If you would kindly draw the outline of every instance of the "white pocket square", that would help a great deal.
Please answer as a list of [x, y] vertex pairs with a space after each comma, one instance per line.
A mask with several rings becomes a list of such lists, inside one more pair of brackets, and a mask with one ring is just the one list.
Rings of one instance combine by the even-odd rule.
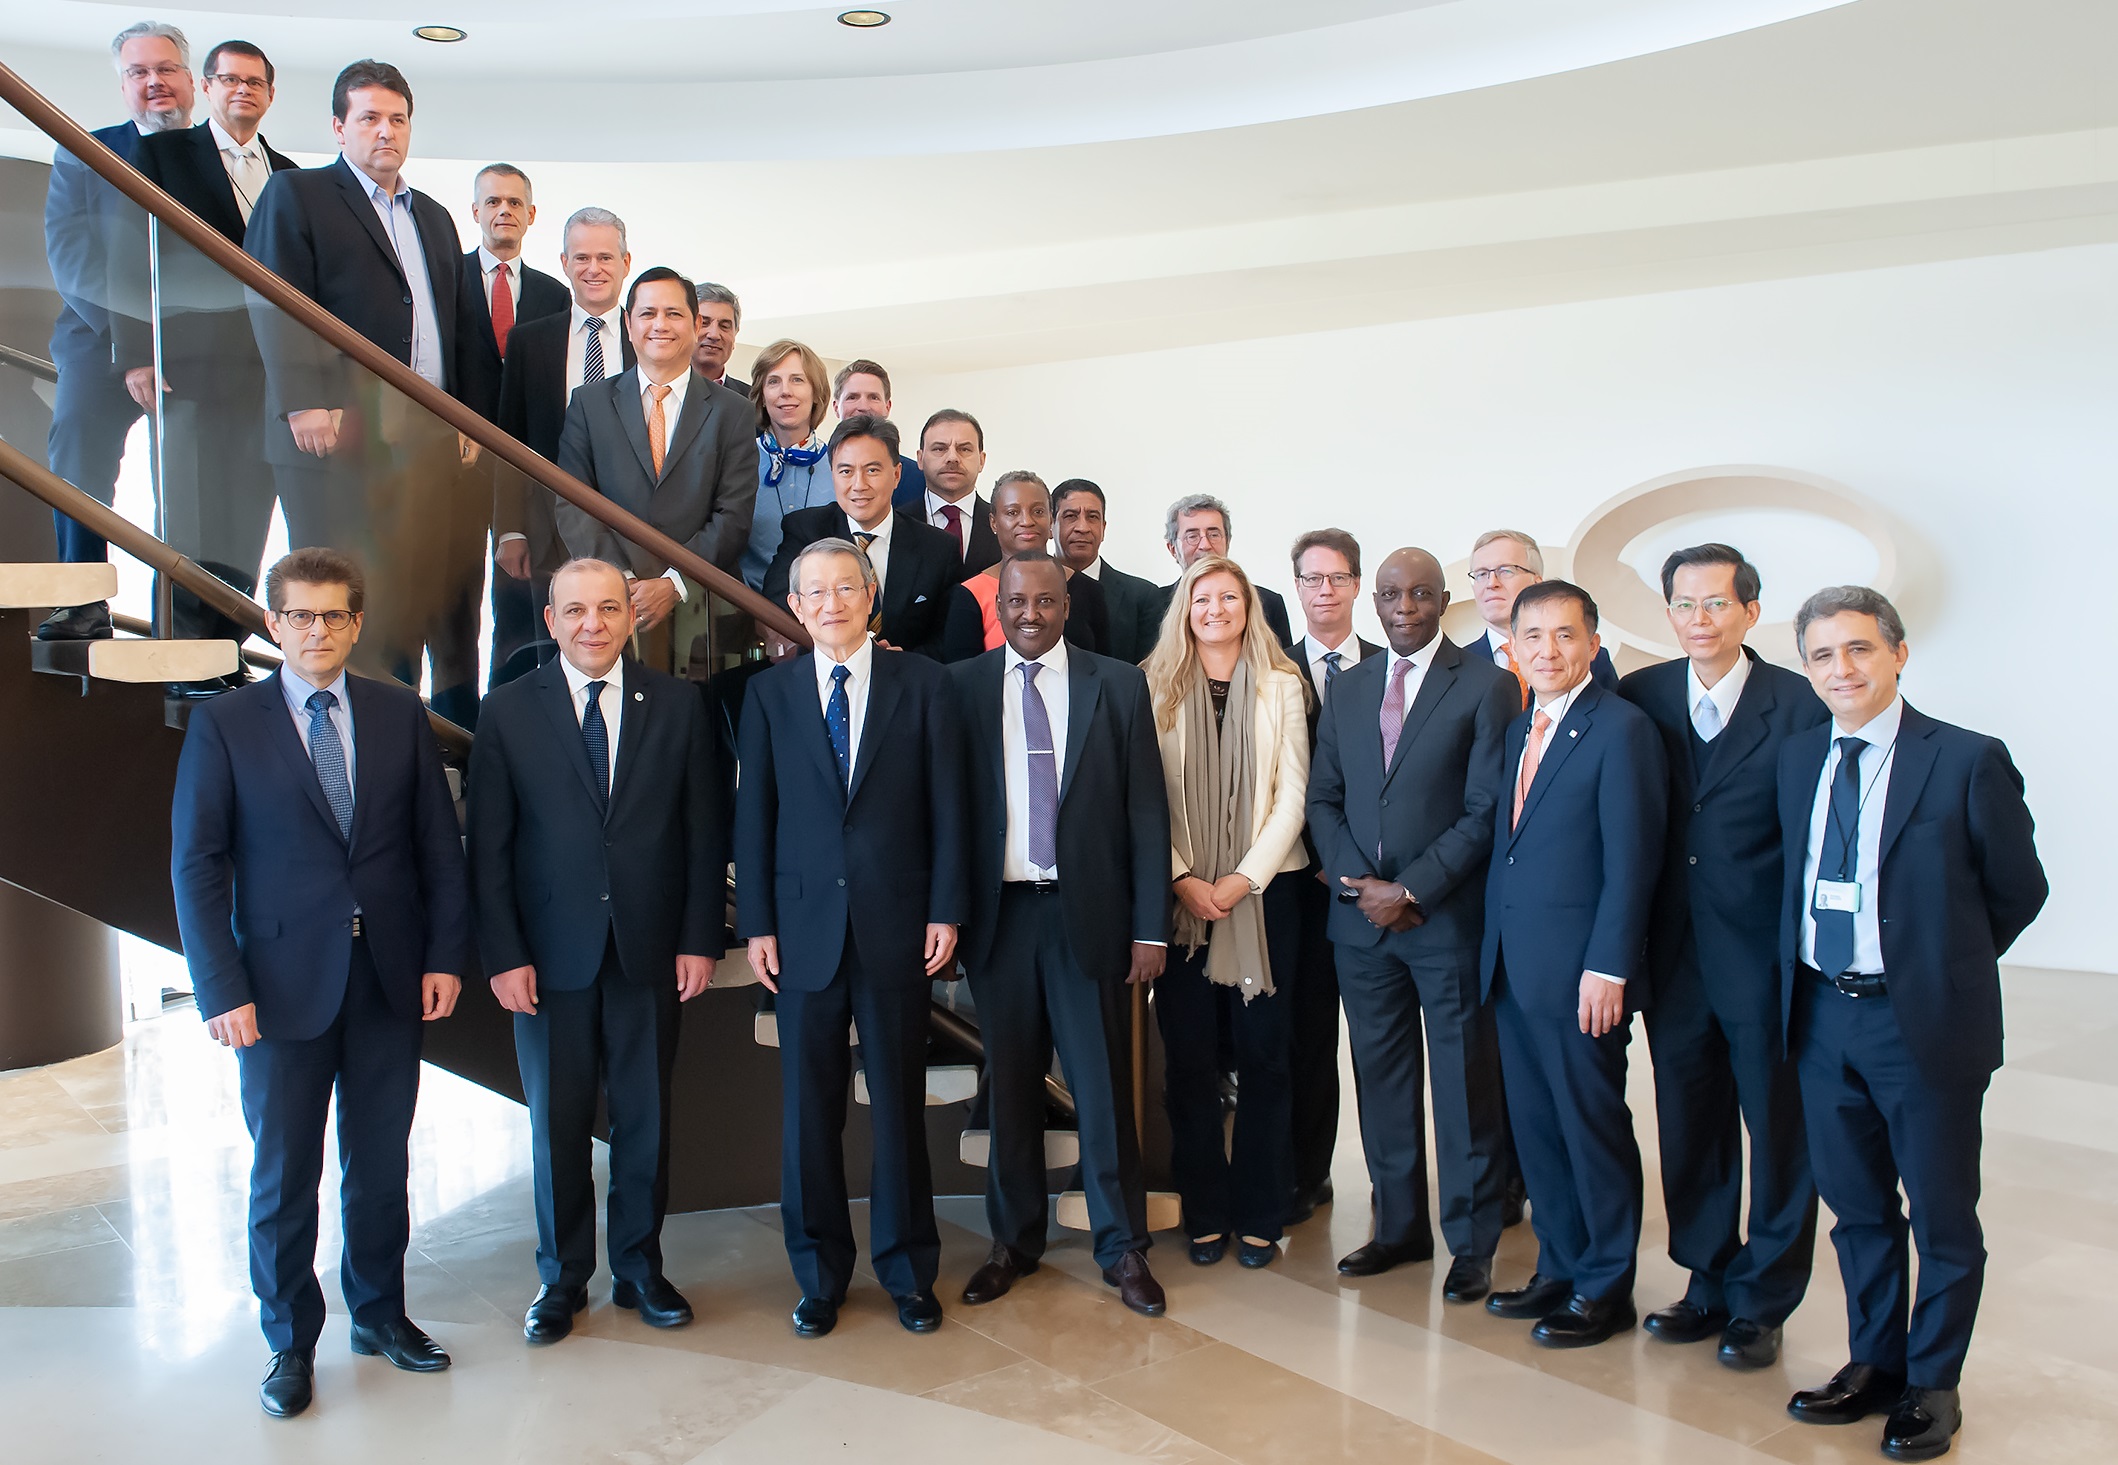
[[925, 603], [928, 599], [928, 597], [922, 594], [915, 597], [915, 604]]

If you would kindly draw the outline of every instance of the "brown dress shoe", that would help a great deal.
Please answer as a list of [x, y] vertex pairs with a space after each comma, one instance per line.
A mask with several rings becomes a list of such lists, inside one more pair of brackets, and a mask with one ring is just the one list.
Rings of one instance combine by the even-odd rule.
[[992, 1302], [1005, 1295], [1017, 1279], [1035, 1272], [1040, 1265], [1037, 1261], [1018, 1258], [1006, 1244], [995, 1242], [986, 1262], [973, 1273], [962, 1292], [962, 1300], [966, 1305], [977, 1306]]
[[1123, 1304], [1130, 1309], [1145, 1316], [1160, 1316], [1166, 1311], [1166, 1298], [1163, 1288], [1151, 1273], [1144, 1252], [1135, 1248], [1123, 1254], [1114, 1266], [1103, 1269], [1102, 1276], [1106, 1283], [1118, 1290]]

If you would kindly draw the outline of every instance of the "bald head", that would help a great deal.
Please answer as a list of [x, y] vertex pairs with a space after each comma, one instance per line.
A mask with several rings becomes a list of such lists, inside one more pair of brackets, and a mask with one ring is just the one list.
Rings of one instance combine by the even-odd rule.
[[1373, 596], [1374, 606], [1391, 650], [1401, 656], [1411, 656], [1428, 645], [1439, 633], [1441, 617], [1449, 602], [1441, 565], [1436, 557], [1423, 549], [1408, 547], [1393, 551], [1377, 569]]

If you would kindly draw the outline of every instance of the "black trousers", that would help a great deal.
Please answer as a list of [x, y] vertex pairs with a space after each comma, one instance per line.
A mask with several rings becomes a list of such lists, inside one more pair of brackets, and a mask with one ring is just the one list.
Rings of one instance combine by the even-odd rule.
[[609, 1118], [608, 1248], [611, 1274], [637, 1284], [662, 1275], [661, 1230], [667, 1204], [671, 1085], [681, 1014], [673, 971], [633, 980], [622, 970], [613, 941], [591, 986], [567, 992], [540, 986], [536, 1013], [514, 1015], [516, 1049], [532, 1126], [533, 1178], [538, 1231], [537, 1270], [544, 1285], [583, 1287], [595, 1271], [595, 1217], [591, 1143], [599, 1093], [606, 1099]]
[[[1728, 1308], [1734, 1315], [1770, 1326], [1780, 1326], [1799, 1304], [1809, 1283], [1818, 1213], [1795, 1062], [1783, 1053], [1779, 1026], [1716, 1012], [1694, 957], [1681, 963], [1660, 986], [1644, 1018], [1653, 1065], [1663, 1192], [1670, 1231], [1669, 1256], [1692, 1273], [1686, 1299], [1705, 1309]], [[1742, 1235], [1744, 1180], [1744, 1126], [1750, 1135], [1748, 1241]]]
[[[127, 436], [143, 411], [127, 392], [122, 374], [106, 359], [91, 354], [60, 359], [51, 426], [47, 438], [47, 465], [53, 473], [107, 506], [113, 503]], [[72, 519], [54, 511], [58, 557], [61, 562], [99, 562], [108, 558], [106, 541]]]
[[314, 1271], [327, 1111], [336, 1092], [342, 1230], [341, 1289], [355, 1323], [372, 1327], [404, 1317], [403, 1259], [409, 1241], [408, 1142], [418, 1094], [422, 1022], [395, 1015], [381, 989], [365, 939], [355, 939], [341, 1012], [319, 1037], [297, 1041], [269, 1037], [238, 1051], [241, 1102], [254, 1147], [249, 1206], [250, 1268], [265, 1337], [273, 1351], [313, 1349], [325, 1319], [325, 1301]]
[[1426, 1068], [1431, 1065], [1436, 1156], [1440, 1179], [1442, 1233], [1453, 1256], [1492, 1257], [1500, 1239], [1505, 1178], [1501, 1149], [1502, 1093], [1497, 1035], [1491, 1007], [1480, 1002], [1477, 950], [1418, 952], [1387, 935], [1376, 947], [1341, 946], [1337, 968], [1357, 1074], [1362, 1134], [1374, 1196], [1376, 1239], [1395, 1247], [1432, 1244], [1426, 1157]]
[[1304, 1196], [1314, 1193], [1331, 1175], [1340, 1114], [1339, 1038], [1340, 988], [1334, 949], [1327, 930], [1333, 895], [1313, 869], [1296, 885], [1299, 922], [1295, 992], [1292, 1119], [1296, 1194]]
[[[851, 1085], [850, 1024], [858, 1024], [860, 1060], [868, 1085], [873, 1146], [869, 1201], [871, 1257], [878, 1280], [894, 1298], [933, 1288], [940, 1252], [924, 1118], [926, 1037], [931, 984], [902, 971], [880, 978], [865, 971], [849, 930], [839, 969], [821, 990], [801, 991], [783, 981], [777, 998], [783, 1100], [782, 1221], [790, 1262], [803, 1296], [842, 1302], [850, 1283], [856, 1254], [842, 1142]], [[921, 956], [909, 951], [902, 960], [917, 971]]]
[[1149, 1247], [1140, 1159], [1131, 1105], [1130, 1002], [1124, 972], [1083, 973], [1066, 933], [1062, 901], [1057, 891], [1010, 883], [1003, 888], [989, 964], [970, 975], [986, 1051], [990, 1148], [985, 1202], [992, 1236], [1026, 1260], [1042, 1257], [1046, 1240], [1049, 1204], [1043, 1148], [1046, 1057], [1056, 1048], [1077, 1112], [1082, 1184], [1093, 1228], [1095, 1258], [1104, 1268], [1114, 1265], [1127, 1251]]
[[[1274, 878], [1263, 894], [1268, 956], [1276, 991], [1245, 1002], [1233, 989], [1212, 984], [1206, 976], [1208, 945], [1189, 953], [1173, 945], [1165, 974], [1155, 985], [1153, 1000], [1165, 1052], [1165, 1097], [1172, 1133], [1172, 1169], [1182, 1203], [1186, 1230], [1192, 1237], [1232, 1232], [1275, 1241], [1282, 1235], [1293, 1191], [1292, 1060], [1299, 915], [1296, 885], [1305, 875], [1290, 871]], [[1228, 1019], [1240, 1089], [1231, 1143], [1227, 1136], [1220, 1091], [1219, 1021]]]
[[[1957, 1388], [1981, 1297], [1986, 1256], [1977, 1208], [1981, 1183], [1982, 1106], [1987, 1082], [1951, 1086], [1930, 1082], [1917, 1069], [1887, 997], [1849, 998], [1804, 973], [1797, 973], [1793, 1027], [1812, 1162], [1821, 1199], [1835, 1217], [1832, 1235], [1847, 1296], [1851, 1360], [1905, 1375], [1912, 1386]], [[1919, 1256], [1917, 1294], [1912, 1296], [1908, 1236]], [[1910, 1203], [1909, 1223], [1899, 1187]]]

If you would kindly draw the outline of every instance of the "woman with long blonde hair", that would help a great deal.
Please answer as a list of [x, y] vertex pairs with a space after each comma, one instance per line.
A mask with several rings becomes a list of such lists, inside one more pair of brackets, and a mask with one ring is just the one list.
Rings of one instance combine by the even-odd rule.
[[[1234, 1233], [1242, 1265], [1259, 1268], [1274, 1260], [1295, 1184], [1291, 1109], [1292, 993], [1299, 920], [1295, 888], [1307, 859], [1302, 840], [1309, 755], [1305, 679], [1265, 627], [1255, 590], [1242, 568], [1222, 556], [1203, 556], [1184, 571], [1145, 669], [1153, 702], [1171, 812], [1173, 890], [1176, 902], [1169, 964], [1153, 993], [1166, 1059], [1165, 1099], [1172, 1131], [1172, 1166], [1196, 1265], [1220, 1261]], [[1230, 1023], [1241, 1090], [1231, 1149], [1224, 1146], [1217, 1054], [1223, 1009]]]

